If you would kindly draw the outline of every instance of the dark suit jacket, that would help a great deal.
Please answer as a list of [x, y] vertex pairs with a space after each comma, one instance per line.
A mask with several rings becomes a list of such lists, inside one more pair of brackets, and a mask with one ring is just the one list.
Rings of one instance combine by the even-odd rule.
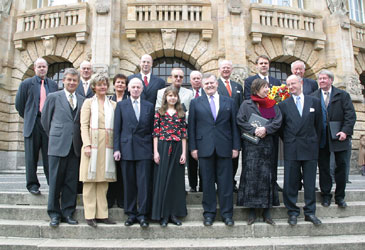
[[121, 151], [121, 160], [152, 160], [153, 152], [152, 138], [154, 115], [154, 106], [149, 102], [141, 99], [140, 110], [140, 117], [138, 122], [135, 115], [131, 100], [127, 99], [117, 103], [114, 120], [114, 151]]
[[[129, 93], [127, 92], [126, 91], [123, 97], [122, 101], [128, 99], [129, 99]], [[110, 96], [110, 100], [117, 102], [117, 98], [115, 93], [114, 95]]]
[[300, 115], [293, 98], [291, 97], [278, 104], [282, 114], [282, 124], [280, 133], [284, 143], [284, 160], [296, 160], [300, 161], [307, 160], [314, 160], [318, 159], [319, 145], [319, 141], [322, 128], [322, 116], [321, 105], [318, 99], [311, 96], [304, 96], [304, 105], [302, 114], [302, 118]]
[[[19, 113], [19, 114], [24, 120], [24, 126], [23, 131], [24, 137], [29, 137], [33, 130], [35, 123], [36, 118], [39, 111], [40, 88], [41, 84], [40, 85], [41, 80], [38, 76], [34, 76], [23, 81], [20, 85], [18, 91], [16, 95], [15, 105], [16, 109]], [[59, 90], [57, 84], [52, 80], [48, 78], [45, 78], [45, 86], [47, 95], [52, 92]]]
[[316, 91], [318, 88], [318, 84], [315, 80], [307, 78], [303, 78], [303, 94], [305, 95], [309, 95]]
[[[350, 96], [347, 92], [332, 86], [332, 89], [329, 104], [327, 109], [328, 115], [328, 121], [338, 121], [342, 122], [341, 132], [346, 133], [347, 137], [345, 141], [334, 140], [330, 139], [328, 140], [329, 144], [329, 148], [331, 152], [334, 152], [348, 150], [351, 136], [353, 134], [353, 130], [356, 120], [356, 113]], [[319, 89], [312, 94], [312, 95], [320, 100], [324, 106], [324, 101], [322, 97], [321, 89]], [[326, 136], [325, 131], [323, 131], [322, 136]], [[326, 127], [325, 125], [322, 127]]]
[[142, 82], [144, 87], [143, 91], [141, 95], [141, 98], [148, 101], [154, 105], [155, 106], [156, 101], [157, 97], [157, 93], [159, 89], [165, 88], [165, 81], [162, 79], [152, 74], [151, 73], [150, 81], [148, 85], [148, 87], [146, 87], [142, 78], [141, 73], [137, 73], [128, 77], [128, 83], [131, 79], [136, 78], [138, 78], [143, 81]]
[[236, 124], [236, 111], [234, 102], [231, 98], [220, 95], [219, 102], [219, 109], [216, 120], [214, 120], [207, 97], [203, 96], [193, 99], [190, 104], [188, 128], [189, 134], [189, 151], [198, 150], [198, 157], [210, 157], [216, 150], [216, 154], [220, 157], [232, 157], [232, 149], [240, 150], [240, 138], [238, 128]]
[[80, 113], [81, 107], [85, 98], [77, 94], [76, 95], [77, 101], [76, 114], [74, 119], [72, 115], [70, 105], [63, 89], [54, 93], [48, 95], [43, 109], [42, 111], [41, 122], [44, 129], [49, 138], [48, 155], [63, 157], [67, 156], [69, 154], [72, 143], [74, 150], [76, 156], [80, 157], [82, 143], [80, 129]]
[[224, 84], [220, 78], [218, 81], [219, 85], [218, 86], [218, 91], [219, 95], [223, 95], [229, 97], [233, 99], [236, 106], [236, 111], [238, 111], [243, 101], [243, 90], [242, 86], [238, 83], [233, 81], [230, 81], [231, 86], [232, 96], [229, 96], [229, 94], [225, 85], [225, 82]]
[[[245, 80], [244, 87], [244, 100], [248, 100], [251, 99], [251, 87], [252, 83], [255, 79], [260, 78], [258, 74], [255, 75], [250, 77], [249, 77]], [[272, 86], [280, 86], [281, 84], [280, 80], [277, 79], [270, 76], [269, 77], [269, 85], [270, 89]]]
[[82, 96], [82, 97], [89, 98], [93, 97], [94, 96], [94, 92], [92, 90], [90, 85], [88, 89], [86, 96], [85, 94], [83, 86], [83, 82], [80, 80], [78, 87], [76, 90], [76, 93]]

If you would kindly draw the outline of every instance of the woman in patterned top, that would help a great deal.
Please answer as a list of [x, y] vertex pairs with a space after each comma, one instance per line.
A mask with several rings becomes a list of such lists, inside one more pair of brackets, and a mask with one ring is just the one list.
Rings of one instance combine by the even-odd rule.
[[165, 89], [161, 107], [155, 115], [153, 136], [154, 138], [154, 160], [156, 164], [154, 172], [153, 200], [152, 211], [152, 220], [159, 220], [162, 227], [166, 227], [169, 221], [178, 226], [182, 225], [181, 221], [176, 217], [183, 217], [187, 215], [185, 192], [184, 165], [186, 161], [186, 139], [187, 135], [186, 130], [185, 114], [181, 105], [177, 89], [172, 86]]

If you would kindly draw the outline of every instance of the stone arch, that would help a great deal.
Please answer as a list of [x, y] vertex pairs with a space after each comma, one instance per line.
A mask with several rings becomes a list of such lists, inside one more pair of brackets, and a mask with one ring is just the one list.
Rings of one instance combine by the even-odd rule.
[[355, 66], [355, 70], [358, 75], [361, 75], [365, 70], [365, 53], [363, 52], [358, 52], [357, 55], [355, 53], [354, 60]]

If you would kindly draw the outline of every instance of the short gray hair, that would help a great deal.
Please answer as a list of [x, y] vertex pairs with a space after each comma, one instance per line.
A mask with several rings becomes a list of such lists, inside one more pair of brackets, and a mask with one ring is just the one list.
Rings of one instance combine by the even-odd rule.
[[129, 81], [128, 86], [129, 86], [134, 83], [139, 83], [141, 86], [143, 90], [143, 85], [141, 79], [140, 79], [136, 77], [133, 78]]
[[323, 69], [318, 73], [317, 78], [318, 79], [320, 75], [324, 75], [323, 74], [328, 76], [332, 81], [333, 83], [334, 79], [334, 75], [331, 71], [326, 69]]
[[199, 74], [201, 78], [203, 76], [201, 72], [199, 71], [195, 71], [197, 70], [193, 71], [190, 73], [190, 77], [191, 79], [192, 75], [197, 74]]
[[220, 61], [219, 64], [219, 68], [221, 68], [224, 63], [228, 63], [232, 68], [233, 66], [233, 65], [232, 61], [224, 59], [225, 60]]
[[48, 63], [47, 62], [44, 58], [40, 57], [41, 58], [37, 58], [34, 63], [34, 67], [36, 67], [36, 65], [40, 62], [45, 62], [48, 68]]
[[213, 76], [215, 80], [216, 81], [217, 81], [217, 77], [212, 73], [209, 72], [205, 73], [204, 73], [202, 77], [202, 80], [205, 79], [209, 78]]
[[80, 77], [80, 75], [78, 71], [76, 69], [72, 68], [66, 68], [63, 74], [63, 80], [65, 79], [67, 75], [71, 75], [73, 76], [77, 75], [79, 81]]
[[303, 65], [304, 69], [304, 71], [306, 67], [304, 62], [300, 60], [297, 60], [292, 63], [291, 64], [291, 69], [293, 69], [295, 64], [299, 63]]
[[302, 78], [300, 76], [293, 74], [289, 76], [286, 80], [287, 81], [293, 78], [296, 78], [300, 83], [302, 80]]

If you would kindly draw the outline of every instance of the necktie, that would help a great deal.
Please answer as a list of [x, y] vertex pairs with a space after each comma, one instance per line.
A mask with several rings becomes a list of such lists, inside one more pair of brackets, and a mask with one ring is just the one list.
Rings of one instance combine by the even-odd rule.
[[68, 102], [69, 100], [70, 107], [71, 105], [72, 110], [74, 110], [73, 96], [71, 93], [69, 96]]
[[149, 83], [148, 84], [147, 76], [144, 76], [144, 81], [145, 87], [147, 87]]
[[266, 81], [269, 83], [269, 80], [267, 76], [265, 76], [264, 79]]
[[85, 82], [83, 84], [85, 96], [87, 95], [88, 89], [88, 84], [89, 83]]
[[216, 119], [216, 108], [214, 100], [214, 96], [212, 96], [214, 95], [210, 96], [210, 106], [212, 114], [214, 118], [215, 121]]
[[329, 92], [325, 91], [324, 93], [325, 97], [325, 105], [327, 109], [328, 106], [330, 97], [329, 96]]
[[198, 98], [199, 96], [199, 90], [196, 90], [195, 98]]
[[46, 99], [46, 91], [44, 83], [44, 80], [41, 80], [40, 95], [39, 111], [42, 112], [43, 107]]
[[229, 82], [228, 80], [225, 80], [226, 86], [226, 88], [228, 92], [230, 97], [232, 96], [232, 92], [230, 87]]
[[139, 115], [140, 117], [138, 106], [138, 101], [136, 100], [133, 101], [133, 106], [134, 110], [137, 120], [138, 122], [139, 120]]
[[302, 116], [302, 106], [301, 102], [300, 98], [301, 100], [300, 96], [297, 96], [296, 99], [296, 105], [299, 112], [300, 116]]

